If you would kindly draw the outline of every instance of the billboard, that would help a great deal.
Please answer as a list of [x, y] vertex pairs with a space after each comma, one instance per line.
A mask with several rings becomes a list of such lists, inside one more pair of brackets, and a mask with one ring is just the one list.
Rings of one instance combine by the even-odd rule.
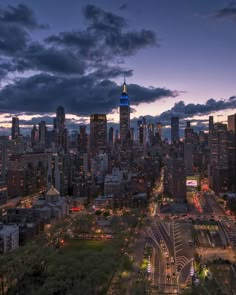
[[196, 175], [192, 176], [187, 176], [186, 179], [186, 183], [187, 191], [192, 191], [199, 190], [200, 188], [200, 177], [199, 175]]
[[186, 186], [197, 187], [198, 185], [198, 181], [194, 179], [187, 179], [186, 182]]

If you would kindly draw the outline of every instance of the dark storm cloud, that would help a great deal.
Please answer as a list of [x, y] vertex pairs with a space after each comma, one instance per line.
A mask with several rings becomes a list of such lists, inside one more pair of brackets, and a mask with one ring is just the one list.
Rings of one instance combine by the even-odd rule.
[[[92, 112], [96, 113], [97, 112], [108, 113], [118, 106], [119, 102], [119, 98], [122, 88], [115, 83], [109, 80], [98, 81], [97, 79], [90, 75], [79, 78], [71, 78], [57, 77], [47, 74], [41, 74], [28, 78], [23, 78], [15, 81], [15, 83], [4, 87], [0, 92], [0, 109], [3, 111], [10, 112], [25, 111], [26, 113], [31, 112], [54, 112], [58, 105], [64, 105], [68, 113], [83, 115], [88, 115]], [[128, 90], [132, 93], [131, 100], [131, 105], [137, 105], [143, 102], [152, 102], [163, 97], [172, 97], [178, 94], [167, 89], [157, 88], [147, 88], [134, 84], [132, 84], [128, 86]]]
[[[181, 119], [190, 118], [195, 116], [196, 115], [207, 115], [213, 112], [220, 111], [228, 109], [235, 109], [236, 107], [236, 97], [232, 95], [229, 99], [216, 101], [215, 99], [210, 99], [205, 103], [207, 104], [197, 104], [189, 103], [191, 104], [186, 104], [182, 101], [177, 102], [171, 109], [162, 113], [158, 116], [152, 117], [154, 116], [146, 116], [147, 120], [150, 122], [155, 122], [160, 121], [164, 124], [162, 125], [166, 125], [170, 124], [171, 117], [176, 116], [177, 116]], [[201, 121], [202, 120], [197, 120], [197, 122]], [[202, 123], [206, 120], [203, 120], [202, 122]], [[183, 124], [185, 125], [184, 121]], [[137, 120], [137, 118], [134, 119]], [[195, 120], [192, 121], [195, 122]]]
[[225, 18], [234, 19], [232, 20], [236, 21], [236, 5], [235, 3], [231, 3], [228, 7], [225, 7], [217, 11], [215, 15], [218, 18]]
[[173, 116], [178, 116], [181, 118], [192, 117], [195, 115], [204, 115], [209, 114], [212, 112], [219, 111], [227, 109], [232, 109], [236, 108], [236, 98], [232, 99], [232, 97], [227, 100], [221, 100], [217, 101], [214, 99], [210, 99], [205, 103], [207, 104], [195, 104], [191, 103], [186, 105], [183, 101], [176, 103], [175, 104], [171, 109], [167, 111], [162, 113], [160, 116], [160, 120], [165, 119], [169, 119]]
[[126, 22], [123, 17], [115, 15], [115, 14], [108, 12], [107, 12], [100, 8], [94, 5], [90, 4], [86, 6], [84, 10], [84, 14], [87, 20], [90, 20], [92, 24], [90, 28], [92, 27], [96, 29], [96, 30], [100, 29], [102, 30], [108, 28], [115, 28], [113, 29], [118, 30], [120, 29], [126, 25]]
[[89, 60], [90, 65], [92, 61], [97, 62], [115, 61], [119, 58], [121, 58], [135, 54], [140, 49], [149, 46], [157, 45], [157, 39], [155, 34], [152, 30], [130, 31], [126, 31], [127, 25], [124, 18], [103, 10], [93, 5], [87, 5], [84, 11], [84, 15], [88, 22], [87, 28], [83, 31], [63, 32], [57, 35], [50, 36], [44, 41], [61, 46], [72, 48], [77, 51], [78, 55], [85, 59]]
[[38, 23], [36, 19], [32, 10], [25, 5], [21, 4], [15, 7], [9, 6], [5, 9], [0, 9], [0, 53], [6, 55], [11, 56], [24, 50], [27, 46], [27, 44], [30, 40], [29, 30], [43, 28], [43, 26]]
[[25, 49], [30, 38], [28, 33], [23, 29], [22, 28], [17, 26], [18, 25], [9, 25], [6, 23], [2, 23], [0, 20], [0, 54], [3, 54], [9, 56], [14, 56], [15, 54], [20, 52]]
[[83, 74], [85, 69], [84, 62], [79, 59], [74, 53], [68, 50], [64, 49], [59, 49], [52, 47], [48, 47], [50, 48], [45, 47], [41, 44], [37, 43], [32, 43], [27, 49], [24, 53], [23, 57], [17, 59], [19, 69], [24, 70], [31, 69], [49, 72], [53, 73], [57, 73], [68, 74], [66, 73], [75, 74]]
[[129, 77], [132, 76], [133, 72], [133, 70], [126, 70], [117, 66], [105, 66], [101, 67], [97, 70], [92, 73], [92, 76], [98, 78], [96, 79], [101, 79], [114, 78], [121, 76]]
[[47, 38], [42, 42], [35, 42], [31, 39], [30, 30], [37, 29], [43, 27], [37, 21], [31, 9], [24, 5], [19, 5], [15, 7], [10, 7], [0, 12], [0, 52], [9, 58], [8, 63], [8, 71], [3, 69], [0, 72], [0, 78], [4, 78], [7, 72], [22, 72], [31, 70], [60, 75], [68, 77], [68, 75], [80, 77], [89, 74], [98, 80], [114, 78], [123, 75], [129, 76], [133, 74], [131, 69], [122, 69], [120, 66], [125, 56], [131, 56], [141, 49], [156, 44], [156, 37], [154, 32], [150, 30], [145, 30], [137, 31], [127, 30], [127, 25], [124, 18], [103, 10], [93, 5], [87, 5], [83, 11], [85, 19], [87, 20], [87, 27], [82, 31], [62, 32]]
[[0, 10], [0, 22], [7, 23], [8, 25], [12, 24], [25, 27], [30, 29], [43, 28], [46, 26], [39, 24], [32, 10], [27, 6], [23, 4], [19, 4], [19, 5], [15, 7], [13, 6], [8, 6], [5, 10], [1, 9]]

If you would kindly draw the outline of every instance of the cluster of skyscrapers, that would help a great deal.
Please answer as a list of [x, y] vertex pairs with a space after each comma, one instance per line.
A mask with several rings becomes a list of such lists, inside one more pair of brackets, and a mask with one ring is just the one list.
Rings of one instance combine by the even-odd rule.
[[[0, 165], [2, 193], [2, 203], [8, 197], [26, 196], [46, 189], [49, 183], [54, 185], [62, 195], [75, 195], [89, 197], [104, 193], [106, 185], [110, 187], [113, 180], [114, 195], [118, 197], [125, 194], [133, 194], [138, 183], [143, 184], [142, 191], [148, 194], [148, 190], [154, 183], [163, 168], [165, 192], [171, 195], [176, 202], [186, 202], [186, 179], [199, 175], [208, 177], [210, 187], [218, 193], [235, 189], [235, 114], [228, 117], [228, 124], [214, 123], [213, 117], [209, 117], [209, 132], [195, 132], [188, 120], [184, 132], [184, 137], [180, 139], [179, 128], [179, 117], [171, 117], [171, 143], [162, 137], [162, 125], [160, 121], [155, 124], [147, 122], [145, 117], [141, 117], [137, 122], [137, 129], [131, 128], [130, 119], [130, 103], [125, 80], [120, 98], [120, 112], [119, 131], [112, 126], [108, 129], [108, 124], [106, 114], [91, 114], [90, 119], [90, 131], [89, 135], [85, 125], [79, 126], [79, 130], [75, 130], [69, 133], [66, 127], [66, 119], [64, 107], [59, 106], [56, 111], [56, 116], [53, 121], [53, 127], [49, 131], [45, 121], [41, 121], [38, 126], [33, 126], [30, 137], [25, 137], [20, 134], [19, 118], [12, 118], [12, 131], [11, 138], [0, 136]], [[112, 189], [108, 190], [112, 195]]]

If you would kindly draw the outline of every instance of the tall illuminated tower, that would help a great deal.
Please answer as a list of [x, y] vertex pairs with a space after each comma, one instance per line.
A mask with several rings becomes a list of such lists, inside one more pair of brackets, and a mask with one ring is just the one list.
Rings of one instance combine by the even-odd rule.
[[122, 93], [120, 97], [120, 140], [122, 145], [126, 143], [129, 138], [130, 128], [130, 106], [128, 94], [127, 95], [126, 81], [124, 80]]

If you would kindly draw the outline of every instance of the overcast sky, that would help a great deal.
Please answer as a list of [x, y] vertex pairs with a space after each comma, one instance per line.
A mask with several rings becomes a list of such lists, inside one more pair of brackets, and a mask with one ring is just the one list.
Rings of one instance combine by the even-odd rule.
[[26, 1], [2, 0], [0, 4], [0, 115], [1, 132], [7, 132], [13, 114], [17, 114], [21, 121], [21, 126], [25, 128], [44, 119], [50, 124], [52, 116], [58, 105], [63, 105], [66, 111], [69, 128], [77, 128], [78, 123], [86, 123], [90, 113], [107, 113], [110, 121], [117, 122], [119, 99], [123, 78], [125, 73], [132, 109], [132, 119], [143, 115], [148, 117], [149, 122], [160, 120], [167, 126], [171, 115], [177, 115], [184, 119], [192, 119], [194, 124], [200, 127], [204, 125], [209, 114], [214, 114], [218, 120], [225, 120], [227, 115], [236, 112], [235, 70], [236, 66], [236, 2], [215, 0], [146, 0], [113, 1], [105, 0], [87, 1], [79, 0], [30, 0]]

